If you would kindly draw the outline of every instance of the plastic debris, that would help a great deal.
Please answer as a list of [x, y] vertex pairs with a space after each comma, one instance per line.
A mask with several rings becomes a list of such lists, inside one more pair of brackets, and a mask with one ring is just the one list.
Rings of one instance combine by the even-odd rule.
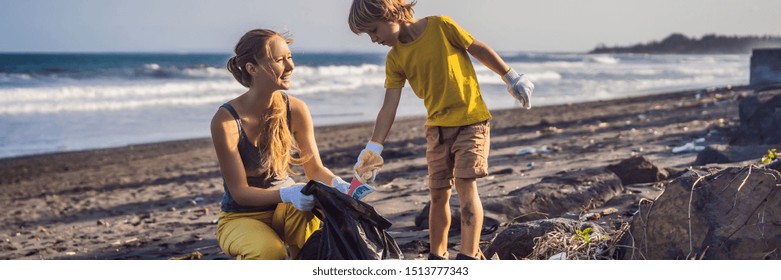
[[580, 221], [595, 220], [597, 220], [601, 218], [601, 217], [600, 213], [588, 213], [581, 215], [579, 218]]
[[690, 142], [678, 147], [674, 147], [672, 150], [673, 153], [698, 152], [701, 151], [705, 149], [705, 147], [703, 146], [696, 145], [695, 141], [692, 142]]
[[529, 154], [532, 154], [536, 152], [536, 149], [534, 148], [524, 148], [517, 151], [516, 151], [515, 155], [517, 156]]
[[550, 257], [548, 260], [567, 260], [567, 253], [565, 252], [560, 252]]
[[540, 149], [536, 150], [540, 153], [551, 153], [554, 151], [550, 149], [549, 149], [547, 145], [542, 146]]
[[552, 153], [558, 151], [558, 150], [559, 149], [554, 146], [553, 150], [546, 145], [544, 145], [539, 148], [535, 148], [531, 147], [524, 148], [517, 151], [516, 151], [515, 155], [518, 156], [530, 154], [543, 153]]

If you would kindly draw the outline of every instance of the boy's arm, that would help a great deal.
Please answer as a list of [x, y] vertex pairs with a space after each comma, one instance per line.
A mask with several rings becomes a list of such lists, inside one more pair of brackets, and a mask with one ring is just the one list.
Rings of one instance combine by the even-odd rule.
[[494, 72], [501, 76], [503, 76], [509, 72], [510, 68], [503, 60], [494, 50], [484, 43], [475, 39], [471, 45], [467, 49], [468, 52], [479, 61]]
[[371, 141], [381, 144], [384, 143], [394, 121], [399, 103], [402, 90], [401, 88], [388, 88], [386, 91], [382, 107], [379, 112], [376, 120], [374, 130], [371, 137]]
[[531, 102], [530, 98], [534, 89], [534, 85], [524, 74], [519, 74], [505, 63], [501, 57], [491, 48], [487, 45], [477, 40], [473, 40], [473, 42], [466, 50], [479, 61], [494, 72], [500, 75], [507, 86], [508, 93], [520, 102], [523, 107], [527, 109], [531, 109]]
[[376, 120], [374, 130], [371, 137], [366, 146], [361, 152], [354, 167], [354, 175], [360, 182], [364, 183], [373, 181], [382, 166], [384, 161], [380, 155], [383, 149], [382, 143], [384, 143], [394, 121], [399, 102], [402, 88], [387, 88], [382, 107], [379, 112]]

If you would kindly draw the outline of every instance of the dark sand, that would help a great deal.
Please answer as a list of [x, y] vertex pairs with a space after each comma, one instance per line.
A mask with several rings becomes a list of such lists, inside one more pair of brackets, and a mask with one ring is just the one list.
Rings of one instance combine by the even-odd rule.
[[[0, 216], [0, 259], [165, 259], [188, 256], [199, 251], [204, 259], [230, 259], [219, 248], [215, 239], [219, 203], [223, 190], [218, 165], [210, 139], [195, 139], [116, 148], [25, 157], [0, 160], [0, 203], [5, 209]], [[743, 87], [669, 93], [624, 99], [565, 105], [493, 111], [491, 154], [489, 160], [491, 176], [478, 180], [482, 197], [497, 197], [563, 171], [608, 165], [635, 155], [643, 155], [660, 167], [684, 169], [694, 161], [696, 153], [672, 153], [671, 149], [698, 138], [706, 138], [700, 145], [725, 144], [728, 140], [727, 132], [738, 123], [738, 100], [753, 90]], [[415, 227], [414, 218], [428, 201], [426, 182], [425, 142], [423, 135], [423, 117], [396, 120], [386, 145], [386, 165], [377, 179], [378, 191], [364, 199], [394, 224], [389, 230], [410, 259], [425, 256], [428, 239], [427, 231]], [[357, 123], [316, 128], [316, 136], [325, 165], [338, 175], [349, 179], [355, 158], [371, 133], [373, 123]], [[545, 144], [555, 152], [516, 156], [516, 151], [528, 147], [539, 148]], [[451, 251], [458, 248], [458, 238], [455, 234], [451, 239]]]

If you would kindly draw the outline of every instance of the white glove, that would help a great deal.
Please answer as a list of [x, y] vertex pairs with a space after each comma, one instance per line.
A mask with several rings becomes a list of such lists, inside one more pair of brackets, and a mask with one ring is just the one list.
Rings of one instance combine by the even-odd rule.
[[287, 203], [292, 203], [295, 208], [301, 211], [310, 211], [314, 206], [314, 197], [311, 195], [306, 195], [301, 192], [305, 185], [306, 184], [295, 184], [295, 185], [287, 187], [280, 188], [279, 192], [282, 202]]
[[364, 183], [361, 183], [355, 176], [352, 183], [348, 183], [338, 176], [332, 179], [331, 187], [335, 188], [341, 192], [357, 200], [360, 200], [369, 194], [375, 191], [374, 187]]
[[506, 84], [508, 93], [516, 99], [519, 100], [522, 106], [527, 109], [531, 109], [531, 102], [530, 98], [534, 89], [534, 85], [526, 76], [522, 74], [518, 74], [515, 70], [511, 68], [509, 72], [505, 74], [502, 78]]
[[359, 155], [357, 162], [354, 167], [354, 174], [362, 183], [373, 182], [377, 174], [383, 165], [383, 159], [380, 155], [383, 149], [382, 145], [373, 141], [369, 141], [366, 146]]
[[345, 194], [348, 194], [350, 188], [350, 184], [339, 177], [334, 177], [331, 183], [331, 187], [333, 187]]

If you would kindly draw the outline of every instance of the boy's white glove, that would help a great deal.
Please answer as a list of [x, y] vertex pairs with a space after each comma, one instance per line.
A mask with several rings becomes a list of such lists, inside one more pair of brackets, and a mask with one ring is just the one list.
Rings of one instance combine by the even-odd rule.
[[331, 187], [333, 187], [345, 194], [348, 194], [350, 188], [350, 184], [339, 177], [334, 177], [331, 183]]
[[525, 76], [527, 75], [519, 74], [512, 68], [502, 78], [506, 84], [508, 93], [516, 99], [519, 100], [522, 106], [527, 109], [531, 109], [531, 102], [530, 98], [534, 89], [534, 84]]
[[357, 162], [354, 167], [354, 171], [355, 177], [359, 179], [362, 183], [373, 182], [377, 174], [382, 167], [384, 160], [380, 155], [383, 149], [382, 145], [373, 141], [369, 141], [366, 146], [359, 155]]
[[305, 185], [306, 184], [295, 184], [295, 185], [287, 187], [280, 188], [279, 191], [282, 202], [287, 203], [292, 203], [295, 208], [301, 211], [310, 211], [314, 206], [314, 197], [311, 195], [306, 195], [301, 192]]

